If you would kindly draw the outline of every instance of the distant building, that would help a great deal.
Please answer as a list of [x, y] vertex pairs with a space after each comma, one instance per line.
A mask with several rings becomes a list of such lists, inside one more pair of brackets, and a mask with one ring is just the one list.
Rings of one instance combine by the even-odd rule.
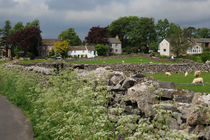
[[110, 53], [117, 54], [121, 54], [122, 52], [122, 45], [120, 40], [118, 36], [114, 37], [116, 38], [108, 38], [108, 43], [110, 47]]
[[70, 46], [70, 48], [68, 52], [68, 56], [79, 58], [83, 58], [84, 57], [89, 58], [93, 58], [97, 56], [97, 51], [96, 51], [94, 46], [88, 46], [84, 45], [86, 46]]
[[40, 56], [46, 57], [44, 56], [50, 56], [50, 54], [52, 50], [54, 47], [54, 43], [58, 41], [61, 41], [57, 39], [43, 39], [42, 41], [42, 45], [39, 51]]
[[[210, 48], [210, 38], [193, 38], [190, 40], [189, 41], [192, 45], [192, 47], [189, 47], [186, 52], [186, 54], [201, 54], [203, 53], [203, 49], [206, 48]], [[160, 55], [167, 56], [171, 56], [174, 54], [171, 51], [171, 47], [172, 47], [170, 43], [170, 39], [164, 39], [160, 42], [159, 46], [158, 51], [160, 54]]]

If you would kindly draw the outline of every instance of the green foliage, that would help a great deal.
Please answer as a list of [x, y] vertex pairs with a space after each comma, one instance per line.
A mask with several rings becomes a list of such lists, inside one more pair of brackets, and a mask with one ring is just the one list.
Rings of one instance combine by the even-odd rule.
[[79, 37], [76, 33], [73, 28], [70, 28], [60, 33], [60, 35], [58, 37], [59, 39], [68, 41], [68, 43], [72, 46], [78, 46], [82, 44], [82, 43]]
[[206, 52], [202, 53], [200, 57], [201, 57], [202, 62], [204, 62], [204, 63], [208, 60], [210, 60], [210, 52]]
[[[155, 78], [156, 80], [165, 81], [169, 81], [173, 82], [178, 85], [176, 85], [176, 87], [182, 89], [186, 89], [191, 90], [197, 92], [201, 92], [210, 93], [210, 90], [209, 85], [189, 85], [185, 84], [183, 85], [179, 85], [180, 82], [181, 83], [192, 83], [192, 82], [195, 77], [194, 78], [194, 73], [189, 73], [188, 77], [186, 77], [185, 78], [184, 73], [180, 73], [176, 74], [177, 73], [172, 73], [172, 76], [171, 74], [170, 78], [164, 74], [146, 74], [147, 76], [151, 76]], [[206, 82], [209, 83], [210, 83], [210, 74], [209, 72], [207, 73], [201, 73], [201, 77], [203, 78], [205, 84]]]
[[38, 19], [33, 20], [32, 22], [28, 22], [25, 27], [25, 28], [29, 28], [33, 27], [41, 29], [40, 28], [40, 23]]
[[24, 29], [23, 23], [21, 22], [17, 22], [19, 23], [15, 24], [11, 31], [11, 34], [13, 34], [22, 30], [23, 29]]
[[99, 56], [107, 56], [109, 48], [111, 48], [109, 46], [101, 44], [97, 44], [96, 46], [95, 44], [95, 48]]
[[114, 36], [118, 35], [120, 40], [122, 41], [122, 45], [123, 47], [132, 46], [137, 46], [140, 48], [138, 49], [144, 50], [141, 48], [146, 47], [148, 47], [149, 44], [156, 39], [156, 34], [154, 22], [154, 19], [150, 18], [133, 16], [128, 16], [130, 17], [122, 17], [114, 21], [109, 25], [108, 29], [109, 33], [112, 36]]
[[58, 54], [62, 56], [62, 57], [66, 57], [67, 55], [67, 53], [69, 49], [69, 43], [68, 42], [64, 40], [65, 41], [59, 41], [54, 43], [54, 49], [57, 55]]
[[178, 27], [175, 32], [171, 35], [171, 41], [170, 41], [172, 48], [171, 46], [171, 50], [176, 56], [180, 56], [180, 55], [185, 53], [188, 48], [191, 47], [190, 42], [189, 44], [188, 39], [184, 31], [179, 27]]
[[156, 27], [156, 31], [159, 39], [162, 40], [166, 38], [167, 36], [168, 38], [168, 31], [170, 28], [170, 24], [168, 20], [169, 19], [160, 20], [162, 19], [158, 20], [158, 24], [157, 22], [155, 29]]

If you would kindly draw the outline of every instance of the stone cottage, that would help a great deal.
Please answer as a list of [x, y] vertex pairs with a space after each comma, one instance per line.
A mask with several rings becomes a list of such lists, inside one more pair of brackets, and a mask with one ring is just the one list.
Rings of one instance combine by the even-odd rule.
[[52, 50], [54, 47], [54, 43], [58, 41], [61, 41], [57, 39], [43, 39], [42, 41], [42, 45], [39, 51], [40, 56], [46, 57], [44, 56], [50, 56], [50, 54]]
[[114, 37], [116, 38], [108, 38], [107, 41], [108, 39], [108, 44], [110, 47], [110, 53], [117, 54], [121, 54], [122, 52], [122, 45], [120, 40], [118, 36]]

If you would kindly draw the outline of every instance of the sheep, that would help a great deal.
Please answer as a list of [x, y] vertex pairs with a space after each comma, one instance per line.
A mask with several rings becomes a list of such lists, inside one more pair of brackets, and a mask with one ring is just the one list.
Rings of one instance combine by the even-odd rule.
[[125, 63], [124, 59], [123, 61], [122, 59], [122, 63]]
[[201, 77], [197, 78], [195, 78], [192, 83], [192, 84], [201, 83], [203, 84], [203, 78]]
[[167, 76], [171, 76], [171, 73], [169, 72], [165, 72], [166, 77]]
[[195, 71], [194, 75], [195, 77], [199, 77], [201, 73], [200, 71]]
[[186, 72], [185, 75], [186, 78], [188, 76], [188, 72]]

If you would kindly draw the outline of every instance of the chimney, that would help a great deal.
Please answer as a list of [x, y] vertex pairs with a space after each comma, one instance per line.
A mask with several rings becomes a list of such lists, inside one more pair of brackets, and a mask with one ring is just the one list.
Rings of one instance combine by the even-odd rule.
[[118, 40], [119, 40], [119, 36], [117, 34], [115, 38]]

